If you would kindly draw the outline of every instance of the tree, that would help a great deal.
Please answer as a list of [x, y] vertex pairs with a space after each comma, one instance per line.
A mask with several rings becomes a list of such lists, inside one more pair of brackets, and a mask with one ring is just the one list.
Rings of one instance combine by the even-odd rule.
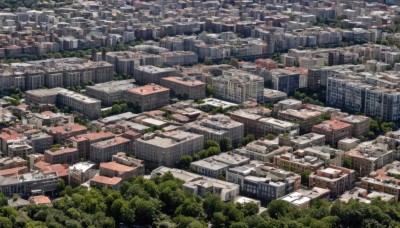
[[177, 164], [177, 167], [183, 169], [188, 169], [190, 165], [190, 164], [193, 160], [193, 158], [189, 155], [186, 155], [182, 156], [180, 160]]
[[229, 151], [233, 149], [232, 143], [230, 138], [226, 137], [222, 139], [220, 143], [221, 151], [224, 152]]
[[343, 167], [348, 168], [352, 168], [352, 158], [348, 156], [345, 156], [344, 160]]
[[206, 214], [207, 214], [208, 218], [211, 218], [214, 214], [216, 212], [221, 212], [223, 209], [224, 204], [223, 203], [218, 195], [208, 193], [204, 199], [203, 203], [203, 207]]
[[255, 136], [251, 134], [246, 135], [243, 139], [243, 146], [244, 146], [251, 142], [255, 140]]
[[1, 208], [8, 205], [8, 200], [6, 196], [2, 193], [0, 193], [0, 208]]
[[12, 228], [13, 226], [12, 221], [9, 219], [5, 217], [0, 217], [0, 228]]
[[204, 62], [205, 65], [213, 65], [214, 64], [211, 58], [207, 57]]
[[216, 147], [220, 148], [220, 146], [218, 142], [214, 141], [209, 139], [209, 140], [206, 141], [204, 147], [204, 149], [207, 149], [211, 147]]
[[206, 89], [206, 96], [209, 97], [213, 96], [215, 95], [215, 91], [213, 86], [209, 84], [207, 84]]
[[309, 176], [310, 176], [312, 172], [310, 169], [306, 169], [302, 171], [301, 174], [301, 183], [306, 186], [308, 186], [309, 182]]
[[275, 136], [277, 135], [269, 134], [264, 137], [268, 140], [273, 140], [277, 137]]
[[244, 216], [251, 216], [255, 215], [259, 212], [259, 208], [258, 204], [257, 204], [253, 202], [248, 202], [250, 203], [245, 203], [243, 206], [242, 210], [244, 214]]
[[278, 218], [286, 216], [289, 212], [294, 211], [294, 210], [293, 206], [288, 203], [287, 201], [279, 200], [273, 200], [268, 206], [268, 213], [271, 218], [278, 219]]

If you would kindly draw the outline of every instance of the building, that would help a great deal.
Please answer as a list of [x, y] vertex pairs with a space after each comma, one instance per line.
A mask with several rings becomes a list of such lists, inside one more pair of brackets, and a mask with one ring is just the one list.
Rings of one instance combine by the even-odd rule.
[[170, 89], [162, 87], [158, 85], [154, 84], [150, 84], [145, 86], [139, 87], [124, 91], [123, 98], [128, 102], [132, 104], [143, 112], [148, 111], [154, 110], [169, 104], [170, 94]]
[[129, 180], [129, 178], [135, 175], [137, 175], [137, 168], [120, 164], [114, 161], [109, 162], [105, 163], [100, 163], [99, 175], [101, 176], [110, 177], [118, 177], [122, 178], [123, 181]]
[[190, 99], [195, 100], [197, 100], [202, 99], [206, 97], [206, 84], [200, 81], [193, 78], [181, 77], [165, 77], [161, 79], [160, 85], [164, 87], [168, 88], [171, 90], [172, 96], [175, 96], [184, 100]]
[[309, 188], [317, 187], [322, 188], [329, 189], [331, 198], [337, 198], [346, 191], [351, 189], [354, 187], [355, 179], [355, 170], [348, 169], [341, 167], [331, 165], [326, 168], [322, 170], [318, 170], [309, 176]]
[[202, 160], [192, 162], [190, 165], [190, 169], [199, 174], [202, 175], [215, 178], [225, 177], [226, 172], [228, 169], [246, 164], [251, 160], [244, 156], [237, 154], [233, 154], [223, 153], [218, 155], [212, 156]]
[[52, 204], [52, 203], [49, 197], [45, 196], [31, 196], [30, 198], [29, 196], [28, 202], [29, 200], [30, 204], [40, 205], [44, 205], [51, 206]]
[[119, 136], [112, 139], [110, 139], [94, 143], [90, 145], [90, 160], [96, 163], [107, 162], [111, 161], [112, 160], [112, 156], [120, 152], [130, 153], [131, 151], [131, 141], [128, 139]]
[[259, 163], [254, 163], [232, 168], [227, 171], [226, 178], [227, 181], [240, 185], [240, 191], [243, 195], [260, 200], [264, 205], [274, 200], [280, 198], [300, 188], [300, 175], [280, 169], [263, 165]]
[[283, 100], [287, 99], [287, 94], [284, 92], [277, 90], [270, 89], [264, 88], [264, 93], [263, 91], [264, 97], [264, 102], [267, 103], [274, 103]]
[[278, 119], [279, 119], [292, 122], [299, 124], [300, 130], [305, 133], [310, 132], [313, 126], [319, 122], [320, 120], [321, 113], [317, 111], [313, 111], [305, 109], [298, 109], [300, 110], [292, 109], [287, 109], [278, 112]]
[[188, 132], [177, 130], [178, 131], [165, 132], [161, 132], [146, 134], [141, 138], [136, 141], [135, 146], [135, 153], [137, 158], [158, 166], [163, 165], [170, 167], [172, 167], [180, 160], [183, 155], [191, 155], [200, 151], [204, 146], [204, 137], [205, 136]]
[[90, 187], [96, 187], [100, 189], [104, 188], [115, 189], [113, 190], [118, 190], [121, 185], [123, 181], [123, 179], [119, 177], [111, 177], [113, 178], [102, 176], [95, 176], [91, 179], [90, 180]]
[[40, 133], [34, 134], [31, 135], [27, 137], [28, 143], [32, 146], [34, 153], [44, 153], [44, 151], [49, 149], [52, 147], [54, 139], [53, 138], [51, 135], [41, 132]]
[[285, 99], [280, 101], [276, 104], [274, 106], [274, 111], [276, 112], [285, 110], [290, 109], [296, 110], [301, 109], [303, 105], [301, 101], [293, 99]]
[[395, 161], [391, 164], [386, 165], [382, 168], [372, 172], [367, 176], [361, 178], [361, 187], [365, 189], [372, 190], [377, 192], [386, 193], [394, 196], [396, 203], [400, 198], [400, 182], [398, 178], [400, 175], [399, 169], [400, 165], [400, 161]]
[[308, 170], [315, 171], [324, 166], [324, 161], [321, 159], [317, 157], [311, 155], [307, 155], [303, 150], [298, 150], [291, 153], [280, 154], [275, 156], [274, 157], [274, 164], [285, 170], [292, 170], [293, 172], [300, 173], [304, 171], [304, 170]]
[[369, 133], [370, 127], [371, 118], [365, 116], [357, 115], [349, 115], [349, 116], [342, 118], [338, 118], [338, 120], [352, 125], [353, 127], [352, 131], [352, 135], [356, 137], [359, 136], [365, 135]]
[[80, 162], [73, 165], [69, 166], [68, 175], [68, 184], [72, 186], [78, 186], [88, 181], [96, 175], [98, 174], [98, 170], [95, 169], [96, 164], [91, 162], [85, 161], [87, 162]]
[[96, 84], [92, 86], [87, 86], [85, 87], [86, 95], [101, 101], [102, 106], [111, 106], [113, 103], [113, 101], [123, 99], [123, 94], [125, 90], [129, 90], [138, 86], [132, 83], [136, 82], [133, 80], [121, 80], [119, 81], [114, 81], [103, 83]]
[[77, 124], [66, 124], [68, 125], [53, 127], [49, 127], [44, 129], [46, 133], [52, 136], [54, 140], [54, 143], [60, 144], [64, 142], [69, 138], [75, 136], [87, 133], [87, 128], [84, 126]]
[[345, 152], [341, 150], [332, 148], [328, 146], [312, 146], [296, 151], [299, 153], [301, 152], [307, 155], [311, 156], [316, 157], [321, 160], [326, 164], [328, 164], [336, 166], [343, 166], [345, 157]]
[[318, 199], [324, 199], [328, 200], [329, 199], [330, 191], [329, 189], [315, 187], [310, 190], [300, 189], [285, 196], [279, 199], [286, 201], [295, 206], [304, 209], [309, 207], [313, 201], [317, 200]]
[[61, 106], [65, 106], [69, 107], [74, 111], [81, 113], [86, 116], [90, 119], [98, 119], [100, 116], [101, 105], [101, 101], [72, 91], [67, 90], [63, 89], [65, 90], [61, 90], [57, 98], [57, 103]]
[[0, 170], [15, 168], [20, 167], [27, 166], [28, 161], [20, 157], [16, 156], [17, 157], [4, 157], [0, 158]]
[[231, 102], [240, 104], [246, 101], [253, 101], [262, 103], [264, 100], [263, 94], [264, 90], [264, 82], [263, 78], [243, 71], [237, 70], [228, 70], [222, 72], [222, 76], [212, 78], [212, 83], [215, 93], [215, 97], [224, 100]]
[[161, 79], [165, 77], [177, 76], [178, 74], [176, 69], [174, 68], [162, 68], [154, 66], [147, 65], [145, 66], [140, 66], [135, 69], [134, 70], [134, 77], [136, 81], [142, 85], [144, 85], [152, 83], [159, 84], [161, 83]]
[[104, 60], [113, 65], [114, 67], [114, 71], [118, 74], [134, 75], [134, 71], [140, 64], [140, 60], [137, 55], [136, 56], [134, 52], [126, 51], [119, 51], [115, 52], [107, 52]]
[[46, 150], [44, 154], [44, 161], [50, 164], [74, 164], [78, 162], [79, 160], [79, 153], [77, 149], [75, 148], [61, 148], [57, 150]]
[[144, 161], [142, 160], [127, 156], [127, 154], [123, 152], [120, 152], [115, 155], [112, 156], [112, 161], [126, 166], [134, 167], [135, 169], [135, 175], [144, 175], [145, 173], [145, 168]]
[[272, 82], [274, 91], [275, 90], [281, 91], [287, 94], [294, 94], [295, 91], [300, 88], [300, 74], [297, 72], [284, 70], [280, 69], [276, 69], [271, 72], [272, 76]]
[[378, 143], [373, 141], [365, 142], [360, 144], [355, 148], [347, 152], [345, 156], [351, 161], [350, 167], [356, 171], [357, 175], [362, 177], [368, 175], [372, 172], [383, 167], [388, 164], [392, 163], [395, 159], [398, 152], [394, 150], [390, 150], [387, 144]]
[[318, 134], [314, 133], [310, 133], [299, 136], [283, 135], [279, 135], [279, 145], [293, 147], [294, 150], [302, 149], [313, 146], [324, 146], [325, 144], [325, 136], [323, 135]]
[[357, 147], [361, 141], [360, 139], [356, 138], [345, 138], [338, 141], [338, 149], [345, 151], [348, 151]]
[[352, 125], [350, 124], [335, 120], [327, 120], [317, 125], [312, 126], [312, 131], [319, 134], [325, 135], [326, 141], [328, 143], [333, 146], [337, 146], [337, 142], [342, 139], [345, 138], [350, 137], [352, 132]]
[[27, 158], [29, 155], [34, 153], [32, 146], [28, 145], [27, 142], [26, 142], [19, 140], [9, 140], [7, 146], [8, 150], [7, 151], [7, 156], [12, 157], [16, 157], [16, 156], [24, 158]]
[[202, 197], [206, 196], [207, 193], [215, 194], [219, 196], [222, 201], [232, 201], [239, 195], [240, 187], [239, 185], [232, 183], [212, 178], [206, 177], [196, 174], [188, 172], [183, 170], [170, 168], [161, 166], [151, 172], [151, 179], [161, 176], [169, 172], [176, 178], [182, 180], [184, 183], [182, 188], [192, 194], [199, 195]]
[[182, 66], [189, 65], [193, 65], [198, 63], [198, 56], [195, 52], [185, 51], [174, 51], [172, 52], [165, 52], [160, 54], [161, 59], [162, 63], [166, 66], [172, 66], [177, 65]]
[[294, 123], [276, 119], [271, 117], [272, 118], [263, 118], [259, 120], [259, 127], [262, 134], [263, 135], [271, 134], [275, 135], [284, 134], [295, 135], [299, 133], [299, 125]]
[[340, 196], [339, 200], [342, 202], [347, 203], [351, 200], [355, 200], [356, 201], [365, 203], [370, 204], [372, 199], [377, 198], [378, 198], [383, 201], [387, 202], [391, 200], [395, 200], [395, 196], [385, 193], [373, 191], [370, 194], [366, 189], [355, 187], [355, 188], [345, 192], [345, 193]]
[[82, 158], [86, 160], [89, 159], [90, 155], [90, 145], [94, 143], [114, 138], [115, 136], [113, 133], [109, 132], [97, 132], [99, 133], [94, 133], [82, 134], [75, 136], [69, 138], [67, 143], [72, 145], [73, 147], [78, 149], [79, 154], [79, 158]]
[[266, 134], [261, 130], [259, 120], [265, 117], [269, 117], [271, 114], [271, 110], [270, 110], [266, 108], [252, 108], [248, 109], [241, 109], [229, 112], [231, 119], [238, 122], [243, 123], [244, 127], [244, 134], [246, 135], [251, 134], [255, 136], [256, 137], [262, 137]]
[[204, 140], [213, 140], [220, 143], [223, 139], [228, 138], [230, 139], [233, 145], [238, 145], [242, 140], [244, 136], [244, 124], [234, 121], [230, 117], [223, 115], [219, 114], [217, 115], [211, 115], [206, 118], [200, 119], [194, 122], [189, 123], [184, 126], [190, 131], [197, 134], [204, 135]]
[[23, 197], [28, 197], [32, 195], [39, 195], [43, 194], [52, 195], [57, 192], [58, 184], [58, 177], [56, 172], [50, 173], [43, 173], [37, 170], [29, 173], [23, 174], [16, 177], [6, 177], [0, 176], [0, 192], [1, 192], [8, 197], [12, 197], [14, 194], [19, 195]]
[[290, 152], [294, 152], [292, 147], [282, 146], [281, 147], [276, 144], [275, 144], [268, 140], [264, 140], [260, 139], [249, 143], [244, 147], [236, 149], [233, 150], [233, 153], [239, 154], [246, 157], [250, 158], [252, 160], [257, 160], [259, 161], [272, 163], [274, 159], [274, 156]]

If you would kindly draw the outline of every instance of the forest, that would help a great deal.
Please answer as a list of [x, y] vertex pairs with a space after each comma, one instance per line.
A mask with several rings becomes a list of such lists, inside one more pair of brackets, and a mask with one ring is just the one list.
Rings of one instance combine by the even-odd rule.
[[153, 180], [148, 180], [141, 177], [136, 177], [129, 181], [123, 183], [119, 190], [93, 188], [89, 190], [81, 187], [73, 188], [60, 182], [60, 197], [52, 201], [54, 206], [36, 205], [30, 205], [18, 208], [7, 207], [7, 197], [0, 196], [0, 227], [66, 227], [70, 228], [87, 227], [132, 227], [137, 225], [167, 228], [201, 228], [211, 224], [215, 227], [245, 228], [250, 227], [262, 228], [277, 227], [287, 228], [311, 227], [400, 227], [400, 203], [386, 202], [376, 199], [372, 200], [371, 205], [351, 200], [347, 203], [336, 201], [331, 203], [324, 200], [314, 200], [308, 209], [300, 209], [282, 200], [272, 201], [263, 212], [259, 214], [259, 206], [255, 203], [236, 204], [231, 202], [222, 202], [217, 195], [208, 194], [203, 198], [190, 194], [182, 189], [182, 182], [168, 173]]

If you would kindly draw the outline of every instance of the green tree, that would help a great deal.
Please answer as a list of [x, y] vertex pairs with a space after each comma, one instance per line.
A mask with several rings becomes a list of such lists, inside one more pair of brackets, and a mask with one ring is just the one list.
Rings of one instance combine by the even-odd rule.
[[204, 62], [205, 65], [213, 65], [214, 64], [211, 58], [206, 58]]
[[309, 182], [309, 177], [312, 173], [313, 172], [309, 169], [304, 169], [301, 173], [301, 183], [306, 186], [308, 186]]
[[244, 216], [251, 216], [255, 215], [259, 212], [259, 208], [258, 204], [257, 204], [253, 202], [249, 202], [244, 204], [242, 209]]
[[243, 146], [244, 146], [251, 142], [255, 140], [255, 136], [251, 134], [249, 134], [244, 137], [242, 142]]
[[230, 138], [226, 137], [222, 139], [220, 143], [221, 151], [224, 152], [229, 151], [233, 149], [232, 143]]
[[13, 224], [11, 220], [5, 217], [0, 217], [0, 228], [13, 228]]

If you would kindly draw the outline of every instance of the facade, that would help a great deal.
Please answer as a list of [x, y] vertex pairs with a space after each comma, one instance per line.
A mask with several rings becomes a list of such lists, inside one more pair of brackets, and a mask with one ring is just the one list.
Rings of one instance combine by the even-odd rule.
[[34, 134], [27, 137], [27, 139], [30, 145], [32, 146], [34, 153], [44, 153], [45, 150], [50, 149], [53, 144], [53, 138], [51, 135], [41, 132], [40, 133]]
[[102, 106], [111, 106], [113, 103], [113, 101], [123, 99], [123, 94], [125, 90], [128, 90], [137, 87], [134, 83], [134, 80], [121, 80], [119, 81], [114, 81], [103, 83], [96, 84], [92, 86], [87, 86], [85, 87], [86, 93], [88, 96], [96, 99], [101, 101]]
[[74, 164], [78, 162], [79, 160], [79, 153], [77, 149], [75, 148], [63, 148], [54, 151], [50, 150], [46, 150], [44, 154], [44, 161], [50, 164]]
[[72, 144], [74, 148], [77, 148], [79, 153], [79, 158], [82, 158], [86, 160], [89, 159], [90, 155], [90, 145], [94, 143], [114, 138], [115, 136], [113, 133], [109, 132], [97, 132], [99, 133], [94, 133], [82, 134], [68, 138], [68, 144]]
[[0, 170], [15, 168], [25, 166], [27, 165], [27, 160], [24, 159], [20, 157], [15, 156], [17, 157], [4, 157], [0, 158]]
[[154, 66], [147, 65], [145, 66], [141, 66], [137, 67], [134, 71], [134, 79], [139, 83], [142, 85], [151, 84], [149, 83], [159, 84], [161, 83], [161, 79], [165, 77], [177, 76], [177, 72], [176, 69], [172, 68], [162, 68]]
[[200, 151], [204, 146], [204, 136], [178, 130], [176, 131], [160, 133], [145, 134], [142, 138], [137, 140], [135, 144], [135, 153], [137, 158], [153, 164], [160, 165], [164, 165], [170, 167], [174, 166], [180, 159], [184, 155], [191, 155]]
[[361, 184], [362, 188], [366, 189], [370, 189], [377, 192], [386, 193], [394, 196], [397, 202], [400, 198], [400, 182], [398, 178], [397, 178], [400, 174], [399, 170], [400, 164], [399, 160], [387, 165], [382, 168], [375, 171], [371, 172], [368, 176], [361, 178]]
[[58, 186], [58, 177], [56, 172], [43, 173], [37, 170], [29, 173], [23, 174], [16, 177], [8, 177], [0, 176], [0, 192], [1, 192], [8, 197], [12, 197], [15, 194], [24, 197], [28, 197], [34, 194], [43, 194], [52, 195], [56, 193]]
[[65, 141], [69, 138], [75, 136], [87, 133], [87, 128], [84, 126], [77, 124], [66, 124], [68, 125], [54, 127], [50, 127], [45, 129], [45, 132], [53, 137], [54, 141], [54, 143], [60, 144]]
[[241, 123], [232, 120], [227, 116], [219, 114], [220, 115], [210, 115], [208, 118], [204, 118], [187, 124], [184, 126], [187, 127], [189, 131], [197, 134], [204, 135], [205, 140], [213, 140], [219, 142], [225, 138], [229, 138], [231, 140], [232, 144], [236, 145], [240, 143], [244, 136], [244, 125]]
[[158, 85], [152, 84], [144, 86], [135, 88], [125, 91], [123, 97], [127, 102], [132, 103], [136, 107], [140, 108], [141, 111], [148, 111], [156, 109], [164, 106], [169, 104], [170, 94], [170, 89], [162, 87]]
[[274, 159], [276, 155], [284, 154], [289, 152], [293, 152], [293, 148], [292, 147], [282, 146], [281, 147], [276, 144], [272, 143], [271, 141], [259, 139], [255, 141], [248, 143], [245, 147], [236, 149], [233, 150], [233, 153], [239, 154], [243, 156], [245, 156], [251, 159], [252, 160], [256, 160], [264, 162], [273, 163]]
[[300, 74], [296, 72], [287, 71], [279, 70], [276, 70], [272, 71], [272, 79], [273, 89], [276, 90], [284, 92], [287, 94], [294, 94], [295, 91], [300, 88]]
[[308, 155], [301, 150], [297, 150], [292, 153], [287, 153], [274, 156], [274, 164], [281, 168], [287, 170], [285, 169], [292, 170], [293, 172], [300, 173], [304, 171], [304, 170], [308, 170], [315, 171], [324, 166], [324, 161], [316, 156]]
[[264, 88], [264, 102], [267, 103], [274, 103], [283, 100], [287, 99], [287, 94], [284, 92], [278, 90], [268, 89]]
[[190, 163], [190, 169], [201, 175], [216, 178], [225, 177], [227, 169], [243, 165], [248, 163], [250, 159], [244, 156], [239, 155], [237, 154], [233, 154], [224, 153], [217, 155], [201, 160]]
[[333, 146], [336, 146], [338, 141], [345, 138], [350, 137], [352, 132], [352, 125], [350, 124], [339, 121], [333, 120], [328, 120], [321, 123], [322, 124], [315, 125], [312, 127], [312, 131], [318, 134], [326, 135], [325, 136], [327, 144], [328, 143]]
[[88, 181], [96, 175], [98, 174], [98, 170], [95, 169], [96, 164], [91, 162], [80, 162], [73, 165], [69, 166], [68, 173], [68, 184], [72, 186], [78, 186]]
[[222, 76], [212, 78], [212, 84], [215, 91], [215, 97], [224, 100], [231, 102], [240, 104], [246, 101], [264, 102], [263, 101], [264, 82], [263, 78], [246, 72], [238, 70], [228, 70], [222, 72]]
[[397, 151], [389, 149], [387, 144], [378, 143], [372, 141], [366, 142], [360, 144], [355, 148], [347, 152], [345, 156], [350, 159], [351, 163], [351, 168], [355, 170], [358, 176], [362, 177], [368, 175], [372, 172], [383, 167], [388, 164], [393, 162], [397, 156]]
[[196, 53], [188, 51], [176, 51], [172, 52], [165, 52], [160, 54], [161, 60], [164, 65], [169, 66], [179, 65], [182, 66], [189, 65], [193, 65], [198, 63], [198, 56]]
[[229, 112], [231, 119], [238, 122], [243, 123], [244, 127], [244, 133], [245, 135], [252, 134], [256, 137], [262, 137], [266, 134], [261, 130], [259, 120], [265, 117], [270, 117], [272, 111], [266, 108], [251, 108], [249, 109], [240, 109], [235, 111]]
[[222, 201], [232, 201], [239, 195], [240, 187], [239, 185], [217, 179], [206, 177], [196, 174], [188, 172], [183, 170], [166, 167], [162, 166], [157, 168], [151, 172], [151, 176], [153, 179], [159, 176], [161, 176], [168, 172], [170, 172], [174, 177], [183, 181], [183, 189], [193, 194], [203, 197], [208, 193], [215, 194], [219, 196]]
[[370, 124], [371, 118], [365, 116], [355, 115], [351, 115], [346, 117], [337, 119], [339, 120], [352, 125], [353, 126], [352, 135], [356, 137], [368, 134], [370, 129]]
[[309, 176], [309, 188], [317, 187], [322, 188], [329, 189], [331, 198], [335, 198], [338, 197], [346, 191], [351, 189], [354, 187], [355, 179], [355, 171], [350, 169], [345, 168], [336, 166], [329, 166], [322, 170], [318, 170], [314, 173]]
[[279, 119], [288, 121], [298, 123], [301, 131], [304, 132], [310, 132], [313, 126], [314, 125], [318, 123], [320, 119], [321, 113], [317, 111], [313, 111], [304, 109], [294, 110], [296, 109], [287, 109], [278, 112], [278, 117]]
[[294, 150], [303, 149], [312, 146], [324, 146], [325, 144], [325, 136], [320, 134], [313, 133], [309, 133], [300, 136], [280, 135], [279, 138], [279, 145], [285, 146], [289, 146], [293, 147]]
[[90, 145], [90, 160], [96, 163], [107, 162], [111, 161], [112, 160], [112, 156], [120, 152], [130, 153], [131, 151], [131, 141], [128, 139], [119, 136], [112, 139], [110, 139], [94, 143]]
[[266, 166], [256, 163], [257, 164], [252, 164], [231, 168], [227, 171], [226, 178], [227, 181], [240, 185], [240, 191], [243, 195], [260, 200], [262, 204], [266, 204], [285, 195], [297, 190], [300, 188], [300, 175], [272, 167]]
[[206, 97], [206, 84], [198, 80], [189, 78], [173, 77], [166, 77], [161, 79], [160, 85], [162, 86], [170, 89], [172, 94], [176, 96], [184, 99], [188, 99], [197, 100], [202, 99]]

